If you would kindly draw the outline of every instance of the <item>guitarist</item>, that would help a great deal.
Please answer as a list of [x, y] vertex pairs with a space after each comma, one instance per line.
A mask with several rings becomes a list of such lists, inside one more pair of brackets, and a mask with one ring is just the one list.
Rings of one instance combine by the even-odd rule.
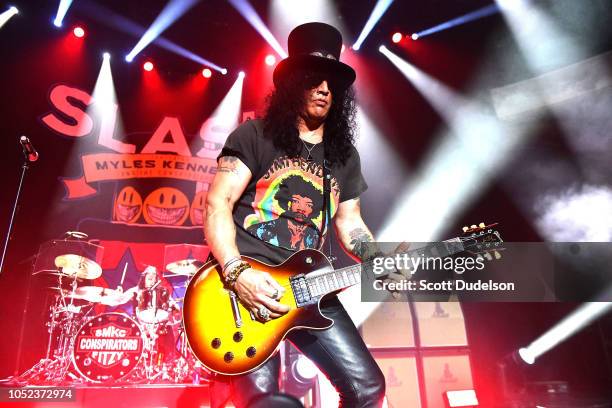
[[[205, 234], [213, 255], [223, 267], [223, 275], [243, 303], [262, 322], [282, 316], [289, 308], [278, 302], [286, 291], [268, 274], [254, 269], [240, 259], [242, 254], [270, 264], [280, 264], [299, 248], [321, 248], [327, 231], [326, 218], [334, 219], [338, 237], [346, 251], [359, 261], [369, 259], [364, 243], [373, 241], [373, 236], [361, 217], [359, 196], [367, 187], [361, 172], [359, 155], [354, 146], [356, 106], [352, 86], [356, 74], [351, 67], [339, 61], [342, 43], [341, 33], [333, 27], [322, 23], [308, 23], [293, 29], [288, 38], [289, 57], [278, 63], [273, 75], [275, 87], [269, 98], [264, 120], [248, 120], [230, 134], [218, 159], [218, 170], [207, 197]], [[322, 370], [338, 390], [342, 407], [380, 407], [385, 393], [384, 377], [336, 295], [321, 302], [321, 312], [335, 322], [331, 328], [324, 330], [300, 330], [289, 334], [288, 339]], [[279, 358], [277, 354], [256, 371], [243, 375], [217, 379], [230, 386], [234, 405], [245, 408], [253, 398], [261, 394], [278, 392]], [[323, 174], [331, 175], [329, 198], [325, 200]]]

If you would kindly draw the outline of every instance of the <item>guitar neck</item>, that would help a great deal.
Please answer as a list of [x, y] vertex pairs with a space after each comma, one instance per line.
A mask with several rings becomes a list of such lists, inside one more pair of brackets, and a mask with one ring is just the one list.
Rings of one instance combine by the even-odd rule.
[[[360, 283], [362, 274], [362, 268], [372, 266], [372, 260], [364, 263], [354, 265], [329, 271], [319, 271], [310, 273], [305, 276], [305, 284], [308, 288], [311, 297], [318, 298], [332, 292], [338, 291], [354, 285]], [[401, 256], [406, 255], [410, 258], [429, 256], [436, 257], [444, 257], [459, 253], [465, 249], [461, 238], [454, 238], [442, 242], [429, 245], [424, 247], [395, 253]], [[387, 275], [384, 273], [376, 276], [377, 279], [383, 278]]]

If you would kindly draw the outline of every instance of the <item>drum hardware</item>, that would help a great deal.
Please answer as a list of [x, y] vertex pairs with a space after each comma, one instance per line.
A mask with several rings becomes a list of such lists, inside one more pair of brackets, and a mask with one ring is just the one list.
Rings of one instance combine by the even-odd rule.
[[[181, 323], [180, 302], [182, 298], [172, 299], [169, 290], [161, 285], [159, 278], [149, 289], [138, 286], [123, 291], [122, 286], [127, 268], [126, 264], [119, 286], [115, 289], [98, 286], [79, 286], [84, 279], [94, 279], [101, 276], [102, 268], [89, 258], [71, 253], [56, 256], [57, 252], [50, 258], [58, 269], [38, 269], [35, 274], [44, 274], [56, 278], [55, 283], [49, 288], [54, 294], [47, 322], [48, 337], [45, 357], [16, 379], [30, 384], [51, 385], [86, 383], [191, 383], [202, 375], [206, 378], [206, 370], [197, 367], [197, 363], [189, 348]], [[118, 306], [126, 303], [133, 298], [135, 303], [133, 317], [123, 313], [104, 313], [93, 316], [94, 305]], [[167, 265], [175, 275], [188, 278], [199, 269], [198, 261], [186, 260]]]

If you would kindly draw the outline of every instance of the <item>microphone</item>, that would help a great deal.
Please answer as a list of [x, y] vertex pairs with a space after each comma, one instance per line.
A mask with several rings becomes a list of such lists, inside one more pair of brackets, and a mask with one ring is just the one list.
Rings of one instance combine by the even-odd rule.
[[25, 136], [21, 136], [20, 139], [20, 143], [22, 147], [24, 156], [28, 162], [34, 162], [38, 160], [39, 156], [38, 152], [35, 149], [29, 138]]

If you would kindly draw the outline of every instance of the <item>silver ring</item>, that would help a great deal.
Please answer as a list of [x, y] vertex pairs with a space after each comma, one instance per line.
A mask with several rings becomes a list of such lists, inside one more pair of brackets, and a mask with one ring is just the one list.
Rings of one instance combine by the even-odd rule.
[[260, 318], [265, 321], [271, 320], [270, 319], [270, 312], [265, 306], [261, 306], [258, 310], [257, 313]]
[[277, 289], [275, 289], [275, 291], [273, 295], [272, 294], [272, 298], [275, 300], [278, 300], [279, 296], [279, 290]]

